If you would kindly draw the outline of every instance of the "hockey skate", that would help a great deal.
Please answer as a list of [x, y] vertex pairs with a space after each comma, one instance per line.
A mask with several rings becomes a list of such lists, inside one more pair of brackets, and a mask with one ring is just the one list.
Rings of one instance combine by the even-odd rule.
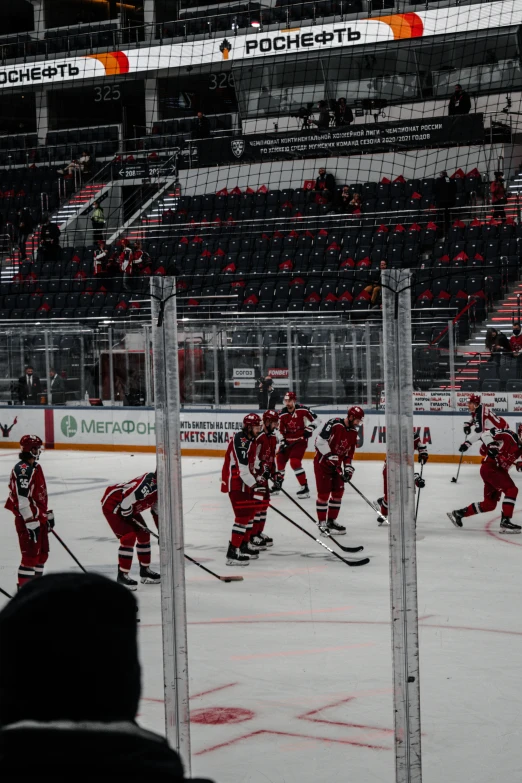
[[240, 547], [240, 551], [243, 555], [247, 555], [251, 559], [258, 559], [259, 555], [259, 550], [253, 545], [251, 541], [243, 541]]
[[118, 571], [117, 582], [122, 585], [126, 587], [131, 591], [137, 591], [137, 581], [130, 578], [128, 573], [124, 572], [119, 569]]
[[251, 537], [251, 543], [254, 547], [260, 551], [266, 551], [267, 547], [267, 545], [261, 537], [260, 535], [256, 535]]
[[343, 526], [332, 520], [327, 520], [326, 526], [326, 530], [328, 534], [335, 535], [342, 535], [346, 534], [346, 527]]
[[520, 534], [522, 529], [520, 525], [513, 523], [512, 520], [505, 517], [502, 517], [500, 525], [500, 533], [513, 534]]
[[161, 580], [160, 574], [152, 571], [149, 566], [140, 566], [140, 580], [142, 584], [159, 584]]
[[273, 539], [267, 535], [263, 532], [259, 533], [259, 538], [261, 538], [267, 548], [274, 546], [273, 545]]
[[310, 493], [309, 488], [307, 484], [305, 484], [296, 494], [296, 496], [300, 499], [307, 499], [310, 497]]
[[[385, 515], [378, 511], [378, 515], [377, 520], [379, 526], [382, 526], [389, 525], [389, 521]], [[376, 504], [379, 508], [382, 508], [383, 503], [384, 499], [382, 496], [381, 498], [377, 499]]]
[[229, 545], [226, 556], [226, 566], [248, 566], [250, 561], [250, 557], [242, 553], [239, 548], [233, 547], [230, 542]]
[[455, 510], [446, 514], [455, 527], [460, 528], [464, 527], [463, 526], [462, 520], [465, 513], [465, 509], [461, 509], [459, 510]]

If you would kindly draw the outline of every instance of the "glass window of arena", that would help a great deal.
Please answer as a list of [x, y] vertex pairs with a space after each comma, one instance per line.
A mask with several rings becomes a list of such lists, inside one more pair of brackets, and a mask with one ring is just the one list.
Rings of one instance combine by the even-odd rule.
[[384, 99], [391, 103], [413, 101], [422, 98], [437, 98], [449, 96], [458, 82], [471, 93], [483, 93], [515, 88], [522, 85], [517, 28], [497, 29], [468, 35], [432, 37], [428, 39], [355, 47], [349, 50], [333, 49], [325, 56], [299, 55], [268, 59], [258, 64], [233, 67], [234, 81], [242, 116], [249, 117], [297, 114], [302, 107], [314, 108], [319, 100], [334, 101], [344, 96], [350, 104], [363, 99]]

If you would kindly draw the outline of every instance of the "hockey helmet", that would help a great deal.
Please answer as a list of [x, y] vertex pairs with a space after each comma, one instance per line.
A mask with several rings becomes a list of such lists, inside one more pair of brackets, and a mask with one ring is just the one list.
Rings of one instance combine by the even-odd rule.
[[267, 425], [271, 423], [277, 424], [279, 421], [279, 414], [274, 410], [268, 410], [263, 413], [263, 424]]
[[33, 435], [25, 435], [21, 438], [20, 443], [21, 451], [25, 453], [30, 454], [37, 459], [41, 452], [43, 446], [43, 442], [39, 436]]
[[480, 396], [477, 394], [471, 394], [468, 400], [468, 404], [471, 403], [476, 405], [480, 405], [481, 399], [480, 401]]
[[259, 415], [255, 413], [250, 413], [245, 416], [243, 420], [243, 427], [245, 428], [251, 426], [261, 426], [261, 419]]
[[348, 418], [362, 420], [364, 417], [364, 412], [361, 407], [357, 406], [353, 406], [348, 409]]
[[297, 398], [296, 393], [292, 391], [289, 391], [285, 394], [284, 398], [284, 402], [286, 403], [292, 400], [295, 404]]

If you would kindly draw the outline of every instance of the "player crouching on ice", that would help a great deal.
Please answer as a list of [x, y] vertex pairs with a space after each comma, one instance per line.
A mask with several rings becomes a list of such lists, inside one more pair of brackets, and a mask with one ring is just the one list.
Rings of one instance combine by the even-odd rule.
[[268, 479], [272, 480], [274, 490], [280, 489], [282, 482], [282, 475], [276, 471], [276, 452], [277, 440], [275, 432], [279, 425], [279, 414], [273, 410], [268, 410], [262, 415], [263, 427], [256, 440], [255, 451], [254, 473], [259, 487], [266, 485], [263, 499], [259, 501], [257, 511], [254, 518], [251, 541], [252, 545], [261, 551], [273, 546], [273, 539], [265, 534], [264, 531], [271, 492], [268, 487]]
[[341, 535], [346, 534], [346, 528], [336, 522], [339, 513], [344, 492], [344, 484], [350, 481], [355, 470], [352, 464], [352, 460], [357, 443], [358, 428], [364, 417], [364, 412], [359, 406], [352, 406], [348, 411], [345, 419], [336, 418], [330, 419], [322, 429], [316, 440], [316, 454], [314, 460], [314, 470], [316, 479], [317, 493], [316, 508], [318, 519], [318, 524], [321, 531]]
[[[309, 498], [310, 494], [305, 471], [302, 465], [302, 461], [307, 449], [308, 441], [317, 425], [317, 415], [307, 407], [296, 402], [296, 392], [289, 391], [285, 394], [284, 401], [285, 406], [279, 416], [279, 423], [282, 440], [280, 442], [277, 457], [277, 468], [281, 476], [280, 485], [284, 481], [285, 469], [288, 462], [295, 473], [300, 488], [296, 494], [298, 498], [303, 499]], [[276, 487], [275, 491], [276, 495], [278, 491]]]
[[[519, 424], [517, 434], [507, 428], [499, 429], [493, 428], [482, 432], [480, 452], [484, 458], [481, 465], [480, 474], [484, 484], [484, 500], [477, 503], [472, 503], [467, 507], [449, 512], [448, 516], [454, 525], [459, 528], [463, 527], [463, 518], [494, 510], [503, 494], [502, 513], [500, 525], [500, 533], [520, 533], [522, 528], [511, 521], [518, 492], [518, 489], [509, 475], [509, 470], [514, 463], [518, 471], [522, 471], [522, 424]], [[471, 445], [468, 440], [463, 446], [467, 444]]]
[[[388, 515], [388, 496], [387, 473], [387, 463], [385, 459], [383, 467], [383, 496], [376, 501], [380, 507], [380, 514], [377, 519], [379, 525], [389, 524], [387, 519]], [[427, 447], [421, 443], [419, 435], [414, 435], [414, 450], [418, 450], [418, 461], [421, 466], [425, 465], [429, 458]], [[425, 486], [425, 479], [419, 474], [415, 472], [415, 487], [422, 490]]]
[[118, 561], [118, 582], [133, 591], [137, 589], [137, 582], [129, 576], [132, 563], [135, 543], [140, 567], [140, 581], [144, 584], [156, 584], [160, 582], [160, 575], [150, 569], [151, 556], [150, 533], [142, 528], [146, 523], [140, 513], [149, 509], [158, 528], [157, 501], [157, 471], [147, 473], [128, 482], [108, 487], [101, 501], [103, 514], [120, 542]]
[[12, 470], [9, 485], [9, 495], [5, 505], [14, 515], [21, 553], [21, 562], [18, 572], [18, 588], [33, 578], [42, 576], [49, 551], [48, 530], [54, 528], [54, 513], [47, 508], [48, 500], [46, 483], [42, 468], [38, 461], [43, 444], [41, 439], [34, 435], [26, 435], [21, 438], [19, 460]]

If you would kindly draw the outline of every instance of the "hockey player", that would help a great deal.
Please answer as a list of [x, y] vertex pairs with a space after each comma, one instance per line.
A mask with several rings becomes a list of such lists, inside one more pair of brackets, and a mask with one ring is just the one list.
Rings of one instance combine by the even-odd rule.
[[253, 521], [258, 509], [258, 503], [265, 501], [268, 490], [268, 481], [260, 477], [256, 480], [255, 471], [256, 441], [261, 429], [261, 418], [257, 413], [251, 413], [244, 417], [242, 427], [229, 442], [222, 470], [221, 492], [228, 493], [235, 517], [225, 563], [230, 566], [247, 566], [251, 559], [257, 559], [260, 551], [250, 543], [250, 539], [253, 529]]
[[314, 470], [316, 479], [317, 491], [316, 507], [319, 527], [322, 531], [339, 535], [346, 534], [346, 528], [336, 522], [339, 513], [344, 492], [344, 484], [351, 480], [355, 469], [352, 464], [352, 459], [356, 448], [358, 433], [358, 428], [364, 417], [364, 412], [358, 405], [348, 408], [347, 416], [343, 419], [337, 418], [330, 419], [322, 429], [316, 440], [316, 452], [314, 460]]
[[[277, 440], [275, 432], [279, 425], [279, 414], [273, 410], [266, 410], [262, 417], [263, 427], [256, 440], [254, 471], [257, 483], [271, 479], [276, 487], [280, 486], [281, 476], [276, 470], [276, 452]], [[267, 492], [264, 500], [259, 503], [254, 519], [251, 540], [253, 546], [260, 550], [273, 546], [273, 539], [264, 534], [264, 530], [269, 502], [269, 493]]]
[[[376, 501], [380, 507], [380, 516], [378, 516], [378, 522], [380, 526], [387, 522], [388, 508], [388, 497], [387, 474], [387, 464], [385, 459], [383, 467], [383, 496]], [[414, 435], [414, 450], [418, 450], [418, 461], [421, 466], [425, 465], [429, 458], [427, 447], [421, 443], [419, 435]], [[425, 481], [422, 475], [415, 473], [415, 485], [417, 489], [421, 489], [425, 487]]]
[[509, 475], [509, 470], [515, 462], [517, 471], [522, 472], [522, 424], [519, 424], [517, 434], [507, 428], [497, 429], [491, 429], [481, 435], [481, 454], [484, 458], [481, 465], [480, 474], [484, 484], [484, 500], [477, 503], [472, 503], [468, 506], [448, 513], [448, 517], [456, 527], [463, 528], [463, 518], [494, 510], [503, 494], [502, 513], [500, 528], [500, 533], [520, 533], [522, 527], [512, 522], [512, 517], [515, 503], [518, 493], [518, 489]]
[[139, 526], [146, 524], [140, 512], [150, 509], [155, 523], [158, 527], [157, 502], [157, 471], [144, 474], [128, 482], [111, 486], [106, 489], [101, 501], [103, 513], [111, 528], [120, 542], [118, 558], [118, 582], [133, 591], [137, 589], [137, 581], [129, 576], [132, 563], [135, 543], [140, 567], [140, 580], [142, 584], [156, 584], [160, 582], [160, 575], [150, 569], [151, 556], [150, 533]]
[[19, 588], [34, 577], [42, 576], [49, 551], [48, 530], [54, 528], [54, 513], [49, 509], [46, 483], [42, 468], [38, 461], [43, 444], [41, 439], [34, 435], [26, 435], [21, 438], [19, 460], [12, 470], [9, 485], [9, 494], [5, 507], [14, 514], [21, 553], [21, 561], [18, 573], [18, 584]]
[[472, 416], [471, 421], [464, 424], [464, 432], [466, 439], [459, 449], [459, 453], [465, 453], [473, 443], [480, 439], [483, 433], [492, 428], [501, 429], [506, 429], [508, 426], [506, 421], [501, 417], [496, 415], [486, 406], [481, 403], [480, 396], [476, 394], [471, 394], [468, 403], [468, 408]]
[[305, 471], [302, 465], [302, 461], [308, 445], [308, 441], [317, 425], [317, 415], [306, 406], [296, 403], [296, 392], [288, 391], [284, 398], [285, 406], [282, 410], [279, 417], [281, 439], [277, 456], [277, 469], [282, 475], [281, 484], [284, 479], [285, 469], [288, 462], [295, 473], [300, 488], [296, 494], [301, 499], [309, 498], [310, 494]]

